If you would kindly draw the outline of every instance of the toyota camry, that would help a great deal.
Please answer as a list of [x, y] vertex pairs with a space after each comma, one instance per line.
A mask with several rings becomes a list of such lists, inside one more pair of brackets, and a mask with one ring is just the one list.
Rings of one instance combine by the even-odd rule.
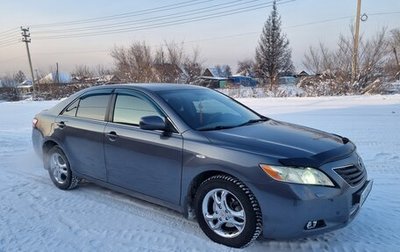
[[126, 84], [97, 86], [80, 91], [51, 108], [37, 114], [33, 119], [32, 139], [35, 151], [40, 155], [54, 185], [63, 190], [75, 189], [82, 179], [181, 212], [188, 218], [197, 219], [200, 227], [211, 240], [232, 247], [244, 247], [260, 236], [272, 239], [289, 239], [319, 234], [343, 227], [357, 216], [372, 187], [372, 180], [367, 180], [367, 172], [354, 144], [345, 137], [298, 125], [275, 120], [260, 114], [229, 97], [211, 89], [190, 85], [168, 84]]

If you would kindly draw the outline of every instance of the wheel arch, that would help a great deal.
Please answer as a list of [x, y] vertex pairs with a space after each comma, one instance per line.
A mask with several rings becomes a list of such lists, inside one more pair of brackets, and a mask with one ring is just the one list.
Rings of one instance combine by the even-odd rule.
[[[42, 146], [42, 158], [44, 165], [45, 169], [49, 168], [46, 166], [48, 155], [49, 150], [51, 150], [54, 146], [58, 146], [63, 152], [64, 154], [67, 158], [70, 163], [70, 158], [67, 153], [66, 153], [62, 144], [60, 144], [57, 140], [50, 138], [48, 138], [44, 140]], [[72, 170], [75, 172], [72, 167], [71, 166], [71, 170]]]
[[44, 155], [52, 148], [57, 145], [59, 146], [59, 145], [56, 141], [52, 140], [48, 139], [50, 140], [46, 140], [43, 144], [42, 147], [43, 155]]
[[49, 150], [53, 148], [55, 146], [59, 146], [59, 145], [56, 141], [49, 139], [48, 139], [44, 141], [42, 147], [42, 158], [45, 170], [46, 169], [48, 169], [47, 163], [48, 155]]
[[194, 200], [197, 190], [202, 182], [216, 175], [226, 175], [238, 180], [245, 184], [246, 184], [245, 181], [238, 176], [229, 172], [225, 171], [221, 169], [209, 169], [211, 170], [207, 170], [203, 171], [192, 178], [187, 188], [187, 190], [184, 194], [184, 213], [187, 218], [191, 219], [195, 218], [194, 209], [194, 205], [193, 207]]

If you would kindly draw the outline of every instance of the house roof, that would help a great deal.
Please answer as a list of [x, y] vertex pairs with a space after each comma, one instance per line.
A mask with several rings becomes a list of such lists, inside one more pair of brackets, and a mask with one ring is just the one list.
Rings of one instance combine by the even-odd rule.
[[300, 76], [308, 76], [309, 74], [307, 72], [303, 70], [304, 71], [302, 71], [297, 75]]
[[220, 77], [219, 74], [219, 72], [217, 68], [215, 67], [209, 67], [208, 69], [207, 67], [203, 74], [203, 76], [216, 77]]
[[29, 88], [33, 87], [32, 81], [30, 80], [25, 80], [16, 87], [18, 88]]

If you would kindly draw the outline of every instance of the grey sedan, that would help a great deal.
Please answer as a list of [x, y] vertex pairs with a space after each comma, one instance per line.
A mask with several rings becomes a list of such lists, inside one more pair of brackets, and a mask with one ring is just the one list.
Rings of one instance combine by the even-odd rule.
[[356, 216], [372, 188], [372, 181], [367, 179], [367, 172], [354, 144], [347, 138], [298, 125], [277, 121], [259, 114], [221, 93], [205, 88], [189, 85], [167, 84], [130, 84], [99, 86], [83, 90], [62, 101], [51, 109], [38, 113], [33, 120], [33, 144], [37, 153], [43, 157], [44, 166], [48, 171], [51, 179], [58, 188], [65, 190], [76, 188], [82, 179], [182, 212], [187, 218], [196, 218], [203, 232], [215, 242], [234, 247], [245, 247], [262, 234], [265, 238], [282, 239], [295, 238], [318, 234], [343, 227]]

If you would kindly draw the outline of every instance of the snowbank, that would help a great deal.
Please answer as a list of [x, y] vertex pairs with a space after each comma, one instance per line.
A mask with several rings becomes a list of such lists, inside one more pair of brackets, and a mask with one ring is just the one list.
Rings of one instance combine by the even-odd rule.
[[[207, 251], [235, 251], [237, 250], [213, 243], [202, 232], [196, 223], [185, 219], [176, 212], [89, 184], [83, 184], [79, 189], [67, 192], [56, 189], [52, 184], [40, 161], [33, 153], [30, 140], [31, 120], [36, 113], [57, 103], [53, 101], [42, 102], [27, 101], [11, 103], [3, 102], [0, 106], [0, 251]], [[299, 98], [253, 98], [239, 99], [243, 103], [263, 114], [278, 119], [302, 124], [347, 136], [357, 144], [359, 153], [363, 156], [370, 176], [375, 179], [373, 191], [355, 220], [346, 228], [320, 236], [290, 241], [257, 241], [243, 251], [397, 251], [400, 247], [400, 168], [400, 95], [386, 96], [370, 96]]]

